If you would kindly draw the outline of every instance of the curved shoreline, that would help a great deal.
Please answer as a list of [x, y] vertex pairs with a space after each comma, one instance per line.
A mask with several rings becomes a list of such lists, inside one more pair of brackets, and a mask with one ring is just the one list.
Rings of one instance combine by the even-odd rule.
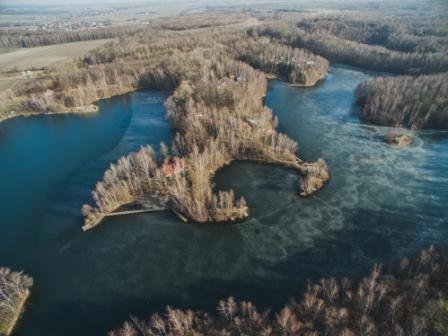
[[329, 64], [327, 60], [306, 50], [283, 46], [266, 38], [252, 38], [240, 32], [223, 35], [218, 32], [208, 40], [191, 38], [187, 40], [175, 34], [161, 38], [162, 47], [143, 58], [139, 54], [145, 47], [145, 39], [152, 42], [153, 36], [149, 34], [118, 42], [110, 48], [117, 50], [127, 49], [128, 43], [133, 43], [134, 48], [122, 54], [125, 61], [107, 62], [99, 51], [86, 55], [78, 67], [79, 72], [70, 71], [57, 73], [50, 79], [43, 81], [38, 80], [20, 89], [4, 103], [3, 112], [29, 110], [56, 113], [84, 111], [78, 106], [89, 106], [100, 99], [108, 98], [146, 87], [172, 90], [172, 94], [165, 103], [168, 117], [177, 133], [174, 137], [173, 148], [162, 147], [163, 161], [148, 147], [121, 159], [107, 171], [93, 193], [94, 207], [84, 205], [83, 212], [86, 219], [84, 229], [94, 226], [106, 215], [112, 213], [121, 206], [155, 193], [169, 197], [170, 207], [183, 216], [202, 223], [248, 218], [248, 209], [243, 198], [236, 200], [232, 191], [212, 193], [212, 178], [217, 169], [235, 160], [251, 160], [276, 164], [294, 168], [303, 176], [298, 186], [302, 196], [310, 195], [318, 191], [329, 178], [328, 167], [322, 159], [314, 163], [304, 163], [297, 155], [298, 143], [276, 130], [278, 120], [272, 116], [272, 111], [262, 103], [268, 85], [264, 73], [254, 68], [276, 72], [290, 83], [306, 83], [311, 80], [310, 85], [327, 74]]
[[[200, 83], [192, 85], [186, 77], [166, 102], [167, 114], [178, 133], [175, 138], [176, 145], [186, 148], [181, 155], [175, 154], [179, 151], [176, 147], [173, 153], [167, 153], [162, 161], [155, 156], [152, 149], [144, 147], [138, 152], [122, 158], [105, 173], [103, 181], [99, 182], [93, 194], [97, 207], [86, 205], [82, 208], [85, 219], [83, 230], [88, 230], [98, 225], [104, 218], [113, 214], [122, 206], [139, 200], [147, 205], [137, 212], [149, 211], [154, 205], [143, 200], [148, 196], [160, 195], [169, 199], [165, 206], [183, 220], [187, 218], [199, 223], [232, 221], [246, 218], [250, 215], [243, 197], [238, 201], [234, 200], [233, 191], [214, 194], [211, 189], [214, 174], [218, 170], [234, 161], [253, 161], [284, 166], [298, 170], [302, 176], [299, 183], [300, 196], [308, 196], [318, 191], [330, 177], [326, 163], [322, 160], [312, 163], [305, 163], [295, 155], [297, 144], [286, 136], [276, 132], [271, 112], [263, 103], [263, 98], [266, 94], [267, 84], [263, 74], [246, 65], [228, 59], [222, 66], [229, 67], [213, 83], [207, 95], [216, 95], [211, 101], [211, 108], [223, 109], [221, 117], [200, 115], [217, 132], [216, 139], [211, 133], [199, 139], [197, 132], [189, 134], [188, 127], [194, 128], [197, 119], [195, 109], [191, 113], [188, 106], [199, 102], [188, 103], [192, 96], [201, 96], [204, 92], [194, 92], [200, 88]], [[235, 102], [218, 108], [212, 104], [218, 104], [223, 93], [242, 100], [240, 103], [250, 107], [247, 115], [233, 117], [232, 110], [237, 109]], [[231, 74], [242, 70], [246, 77], [243, 81], [231, 79]], [[165, 171], [169, 167], [178, 173], [167, 175]], [[227, 122], [236, 125], [236, 129], [226, 128]], [[195, 204], [196, 210], [190, 208], [198, 197], [201, 201]], [[252, 90], [256, 89], [255, 95], [242, 93]], [[248, 135], [254, 131], [254, 140]], [[226, 135], [221, 139], [220, 132]]]
[[[54, 112], [32, 113], [23, 113], [0, 118], [0, 123], [5, 122], [3, 121], [10, 120], [16, 118], [24, 117], [26, 118], [39, 116], [46, 115], [65, 115], [69, 114], [76, 115], [80, 115], [97, 113], [99, 112], [99, 108], [97, 104], [97, 102], [102, 99], [100, 99], [85, 107], [78, 107], [75, 109], [66, 111]], [[109, 99], [107, 98], [101, 98], [104, 99]], [[128, 93], [132, 92], [131, 90], [130, 92], [126, 92]], [[114, 97], [113, 95], [112, 97], [108, 97], [110, 98]], [[127, 93], [122, 93], [125, 94]]]
[[[244, 159], [241, 158], [228, 161], [213, 172], [210, 173], [210, 181], [222, 169], [230, 165], [235, 162], [250, 162], [262, 165], [267, 165], [278, 166], [297, 171], [301, 176], [298, 184], [300, 192], [299, 195], [303, 197], [311, 196], [322, 188], [330, 178], [327, 165], [325, 161], [321, 160], [311, 163], [301, 161], [296, 164], [289, 162], [270, 162], [254, 159]], [[87, 231], [92, 229], [97, 226], [107, 217], [118, 215], [129, 215], [147, 212], [155, 212], [169, 210], [173, 212], [178, 218], [184, 222], [191, 220], [198, 223], [202, 222], [186, 216], [173, 206], [172, 202], [169, 201], [169, 196], [162, 192], [163, 196], [168, 198], [161, 206], [160, 201], [154, 201], [154, 199], [160, 198], [160, 194], [152, 195], [144, 195], [126, 202], [117, 204], [107, 212], [98, 215], [92, 218], [86, 217], [82, 230]], [[242, 209], [243, 215], [239, 215], [239, 211], [233, 215], [229, 213], [225, 220], [219, 222], [234, 222], [238, 220], [244, 220], [250, 216], [249, 208], [246, 206]], [[119, 209], [128, 205], [138, 205], [134, 210], [120, 212]], [[145, 196], [147, 201], [145, 206]]]

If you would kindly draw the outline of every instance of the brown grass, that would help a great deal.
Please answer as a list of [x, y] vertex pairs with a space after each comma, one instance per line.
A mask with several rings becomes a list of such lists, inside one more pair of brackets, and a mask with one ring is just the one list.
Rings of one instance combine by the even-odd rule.
[[94, 49], [108, 42], [112, 41], [112, 39], [101, 40], [85, 41], [38, 47], [32, 48], [21, 48], [8, 53], [0, 54], [0, 70], [2, 72], [13, 69], [21, 70], [33, 68], [42, 68], [59, 65], [65, 62], [83, 55], [89, 51]]

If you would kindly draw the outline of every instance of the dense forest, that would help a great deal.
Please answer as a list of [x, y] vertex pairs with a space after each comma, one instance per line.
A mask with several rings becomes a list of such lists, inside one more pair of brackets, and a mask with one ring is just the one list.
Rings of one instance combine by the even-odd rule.
[[283, 22], [279, 23], [276, 22], [262, 27], [252, 28], [248, 31], [254, 35], [262, 35], [269, 36], [276, 39], [280, 42], [298, 48], [305, 48], [334, 62], [339, 62], [348, 64], [371, 70], [413, 75], [434, 73], [448, 71], [448, 60], [445, 52], [416, 52], [410, 53], [391, 50], [381, 46], [369, 45], [346, 39], [328, 33], [314, 32], [308, 32], [298, 27]]
[[414, 78], [409, 76], [387, 77], [381, 77], [366, 81], [360, 84], [356, 91], [358, 102], [361, 106], [361, 117], [366, 121], [378, 124], [396, 127], [403, 127], [416, 129], [423, 128], [440, 128], [444, 129], [448, 128], [448, 73], [436, 75], [421, 76]]
[[207, 28], [240, 24], [244, 24], [250, 21], [251, 17], [242, 13], [227, 13], [219, 10], [217, 11], [210, 11], [206, 14], [202, 13], [183, 15], [172, 17], [164, 17], [160, 19], [157, 19], [152, 22], [153, 27], [163, 29], [177, 31], [182, 31], [196, 29]]
[[266, 38], [254, 39], [239, 30], [218, 29], [190, 32], [161, 32], [147, 31], [109, 44], [84, 56], [73, 68], [65, 67], [49, 76], [32, 81], [13, 92], [6, 92], [1, 111], [5, 118], [22, 114], [51, 113], [90, 110], [94, 101], [142, 88], [170, 89], [173, 93], [166, 103], [168, 116], [177, 131], [173, 147], [161, 162], [147, 147], [120, 160], [108, 170], [94, 193], [95, 207], [83, 206], [83, 212], [86, 217], [84, 229], [88, 229], [99, 223], [104, 216], [123, 205], [135, 202], [145, 195], [152, 195], [165, 200], [166, 206], [174, 211], [198, 222], [221, 221], [241, 219], [248, 216], [248, 209], [243, 199], [236, 201], [232, 191], [213, 194], [212, 189], [212, 177], [217, 170], [234, 160], [250, 160], [283, 165], [297, 170], [302, 176], [298, 187], [302, 195], [310, 195], [320, 189], [329, 177], [327, 166], [323, 160], [312, 163], [304, 163], [296, 156], [297, 144], [286, 136], [275, 131], [277, 121], [263, 104], [267, 83], [264, 75], [247, 64], [234, 60], [244, 58], [262, 68], [278, 74], [293, 84], [312, 85], [327, 74], [328, 64], [326, 60], [311, 53], [272, 43]]
[[41, 46], [79, 41], [103, 39], [112, 38], [129, 35], [139, 31], [143, 29], [142, 26], [136, 25], [124, 26], [114, 27], [116, 26], [97, 28], [91, 28], [82, 30], [70, 31], [59, 31], [47, 32], [16, 30], [0, 31], [0, 49], [19, 48], [24, 48]]
[[[448, 41], [446, 37], [448, 29], [443, 20], [443, 14], [430, 16], [418, 20], [418, 24], [412, 24], [416, 21], [415, 13], [391, 18], [364, 13], [360, 16], [349, 14], [333, 14], [317, 16], [300, 14], [265, 17], [263, 25], [250, 28], [244, 33], [244, 22], [249, 21], [248, 16], [196, 15], [157, 21], [135, 38], [128, 37], [85, 56], [76, 70], [68, 69], [63, 73], [50, 75], [45, 81], [34, 82], [2, 97], [3, 102], [0, 108], [0, 119], [31, 113], [96, 110], [91, 104], [97, 100], [130, 91], [142, 87], [155, 87], [173, 90], [179, 83], [179, 73], [187, 70], [174, 59], [177, 69], [167, 62], [160, 62], [160, 57], [169, 53], [171, 59], [196, 47], [214, 49], [230, 58], [239, 60], [297, 86], [311, 86], [324, 77], [329, 67], [325, 57], [334, 62], [340, 62], [372, 70], [383, 71], [412, 75], [435, 74], [448, 71], [448, 60], [446, 56]], [[444, 120], [444, 109], [439, 108], [444, 100], [444, 90], [439, 88], [437, 79], [444, 75], [436, 75], [434, 84], [424, 77], [407, 77], [405, 92], [383, 99], [388, 92], [367, 94], [362, 98], [364, 120], [387, 125], [404, 125], [408, 127], [424, 127], [418, 122], [413, 124], [404, 119], [431, 115]], [[390, 87], [399, 88], [398, 80], [384, 79]], [[410, 113], [398, 109], [410, 104], [414, 105]], [[425, 88], [425, 95], [412, 93], [418, 88]], [[372, 82], [369, 86], [371, 93], [378, 82]], [[125, 34], [127, 29], [115, 28], [118, 33]], [[381, 103], [372, 100], [381, 98]], [[429, 107], [429, 96], [433, 100]], [[200, 29], [214, 25], [214, 28]]]
[[432, 22], [430, 26], [422, 24], [422, 20], [414, 20], [412, 25], [407, 19], [405, 22], [396, 19], [372, 17], [364, 14], [360, 16], [348, 15], [340, 15], [326, 16], [311, 18], [306, 18], [297, 22], [297, 27], [304, 29], [307, 33], [328, 34], [349, 40], [370, 45], [378, 45], [393, 50], [410, 53], [427, 53], [444, 52], [448, 51], [448, 40], [446, 37], [448, 30], [438, 30], [434, 31], [433, 26], [444, 28], [445, 24], [442, 18], [439, 18], [437, 23]]
[[275, 74], [284, 80], [296, 86], [313, 86], [318, 81], [325, 77], [329, 69], [329, 64], [327, 60], [310, 52], [305, 49], [294, 48], [273, 42], [269, 39], [264, 38], [246, 39], [238, 38], [225, 44], [229, 45], [229, 51], [236, 58], [248, 64], [269, 74]]
[[168, 307], [165, 316], [155, 314], [146, 320], [133, 318], [120, 329], [109, 333], [110, 336], [145, 336], [164, 335], [169, 336], [206, 335], [210, 336], [251, 335], [276, 336], [295, 335], [317, 336], [321, 335], [362, 336], [397, 336], [422, 335], [443, 336], [448, 334], [448, 285], [446, 281], [448, 274], [448, 251], [437, 252], [433, 247], [421, 252], [420, 256], [413, 259], [404, 258], [389, 271], [380, 266], [374, 266], [370, 276], [356, 283], [346, 277], [339, 281], [333, 278], [323, 279], [316, 283], [309, 283], [301, 299], [293, 299], [277, 313], [259, 310], [252, 302], [238, 302], [231, 297], [226, 300], [220, 301], [217, 308], [218, 314], [181, 310]]
[[448, 124], [446, 73], [448, 69], [448, 30], [444, 14], [435, 14], [431, 22], [429, 18], [416, 20], [415, 14], [404, 15], [403, 17], [385, 18], [369, 14], [356, 15], [348, 14], [313, 16], [287, 16], [288, 20], [277, 20], [263, 26], [249, 29], [249, 34], [255, 36], [263, 35], [271, 37], [287, 45], [307, 49], [334, 62], [340, 62], [372, 70], [412, 75], [417, 77], [406, 76], [393, 78], [385, 77], [368, 81], [359, 86], [357, 92], [359, 102], [362, 108], [361, 115], [365, 121], [383, 125], [413, 128], [446, 128]]
[[220, 54], [231, 59], [245, 60], [256, 67], [277, 74], [287, 81], [305, 86], [312, 85], [326, 75], [329, 63], [324, 59], [304, 50], [285, 47], [265, 39], [254, 39], [237, 30], [221, 29], [211, 29], [199, 31], [173, 33], [149, 30], [107, 45], [84, 56], [76, 65], [58, 70], [43, 78], [32, 81], [12, 91], [2, 93], [2, 103], [0, 107], [0, 119], [23, 114], [77, 111], [84, 110], [95, 101], [144, 87], [172, 90], [179, 84], [180, 74], [192, 72], [197, 66], [195, 61], [182, 62], [181, 57], [201, 47], [205, 54], [198, 50], [198, 62], [202, 58], [207, 58], [209, 54]]
[[19, 272], [14, 272], [7, 268], [0, 268], [0, 335], [4, 335], [6, 336], [10, 335], [15, 325], [17, 320], [22, 312], [25, 303], [29, 295], [31, 286], [33, 285], [33, 279]]
[[90, 40], [104, 39], [128, 36], [147, 29], [181, 31], [195, 29], [207, 28], [230, 25], [235, 26], [239, 24], [243, 25], [251, 18], [244, 14], [207, 13], [207, 14], [186, 15], [182, 16], [157, 18], [151, 20], [147, 24], [107, 25], [96, 27], [87, 27], [83, 29], [77, 29], [71, 30], [67, 29], [41, 30], [10, 29], [0, 31], [0, 49], [25, 48], [72, 42]]

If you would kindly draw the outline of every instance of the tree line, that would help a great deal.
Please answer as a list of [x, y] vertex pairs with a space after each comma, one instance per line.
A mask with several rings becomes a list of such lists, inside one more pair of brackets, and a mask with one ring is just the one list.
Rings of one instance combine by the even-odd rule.
[[386, 77], [381, 77], [362, 82], [357, 88], [356, 91], [358, 102], [361, 107], [360, 115], [364, 120], [378, 124], [397, 127], [403, 127], [416, 129], [423, 128], [440, 128], [444, 129], [448, 128], [448, 73], [434, 75], [420, 76], [415, 78], [408, 76]]
[[311, 336], [330, 335], [353, 336], [396, 336], [423, 335], [442, 336], [448, 334], [448, 289], [446, 280], [448, 276], [448, 254], [446, 250], [439, 253], [432, 247], [422, 251], [420, 255], [413, 259], [404, 258], [388, 271], [376, 264], [369, 276], [356, 283], [347, 277], [339, 281], [333, 278], [322, 279], [317, 283], [309, 283], [302, 297], [292, 300], [277, 312], [259, 310], [253, 303], [245, 301], [238, 302], [232, 297], [219, 302], [216, 313], [206, 313], [198, 311], [175, 309], [168, 306], [165, 315], [153, 314], [147, 319], [140, 319], [133, 317], [119, 329], [110, 332], [108, 336], [186, 336], [190, 335], [201, 336], [257, 335], [264, 336], [289, 336], [298, 335]]
[[368, 81], [360, 85], [357, 90], [358, 100], [362, 108], [361, 115], [364, 120], [383, 125], [419, 128], [425, 127], [446, 128], [448, 115], [446, 108], [447, 89], [445, 84], [448, 67], [448, 59], [446, 55], [448, 40], [446, 36], [448, 29], [444, 21], [444, 14], [430, 13], [417, 18], [418, 12], [403, 12], [401, 16], [389, 17], [387, 13], [381, 12], [384, 18], [377, 14], [333, 14], [317, 16], [294, 15], [283, 20], [277, 19], [260, 27], [249, 28], [248, 34], [252, 36], [268, 36], [286, 45], [307, 49], [334, 62], [340, 62], [367, 69], [416, 76], [385, 77]]
[[[296, 25], [308, 33], [317, 33], [334, 35], [349, 40], [371, 45], [380, 45], [392, 50], [410, 53], [418, 52], [422, 53], [429, 52], [446, 52], [448, 49], [448, 38], [430, 30], [426, 21], [420, 18], [412, 20], [385, 18], [366, 15], [364, 14], [350, 15], [343, 15], [318, 16], [313, 18], [305, 18], [298, 21]], [[436, 22], [431, 22], [431, 27], [443, 27], [444, 23], [442, 18], [435, 18]]]
[[395, 73], [416, 75], [421, 74], [429, 74], [448, 71], [448, 59], [445, 52], [418, 52], [408, 53], [391, 50], [381, 46], [371, 45], [361, 43], [336, 36], [328, 33], [316, 32], [308, 32], [293, 25], [282, 22], [275, 22], [262, 27], [250, 28], [249, 33], [253, 35], [260, 35], [269, 36], [283, 43], [294, 47], [308, 49], [313, 52], [326, 58], [333, 62], [339, 62], [348, 64], [371, 70]]
[[81, 41], [113, 38], [135, 33], [143, 29], [141, 26], [136, 25], [134, 26], [123, 26], [94, 28], [88, 28], [83, 30], [69, 31], [62, 30], [47, 32], [39, 32], [20, 30], [9, 30], [0, 32], [0, 48], [25, 48], [57, 44]]

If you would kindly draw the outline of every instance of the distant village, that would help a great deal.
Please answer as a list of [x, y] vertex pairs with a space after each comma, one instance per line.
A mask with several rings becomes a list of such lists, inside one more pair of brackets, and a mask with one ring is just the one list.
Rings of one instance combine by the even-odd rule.
[[112, 21], [109, 19], [101, 21], [95, 21], [89, 22], [85, 21], [74, 23], [60, 22], [36, 25], [35, 27], [30, 27], [26, 28], [27, 31], [38, 32], [66, 31], [80, 31], [88, 29], [100, 28], [107, 27], [112, 25]]

